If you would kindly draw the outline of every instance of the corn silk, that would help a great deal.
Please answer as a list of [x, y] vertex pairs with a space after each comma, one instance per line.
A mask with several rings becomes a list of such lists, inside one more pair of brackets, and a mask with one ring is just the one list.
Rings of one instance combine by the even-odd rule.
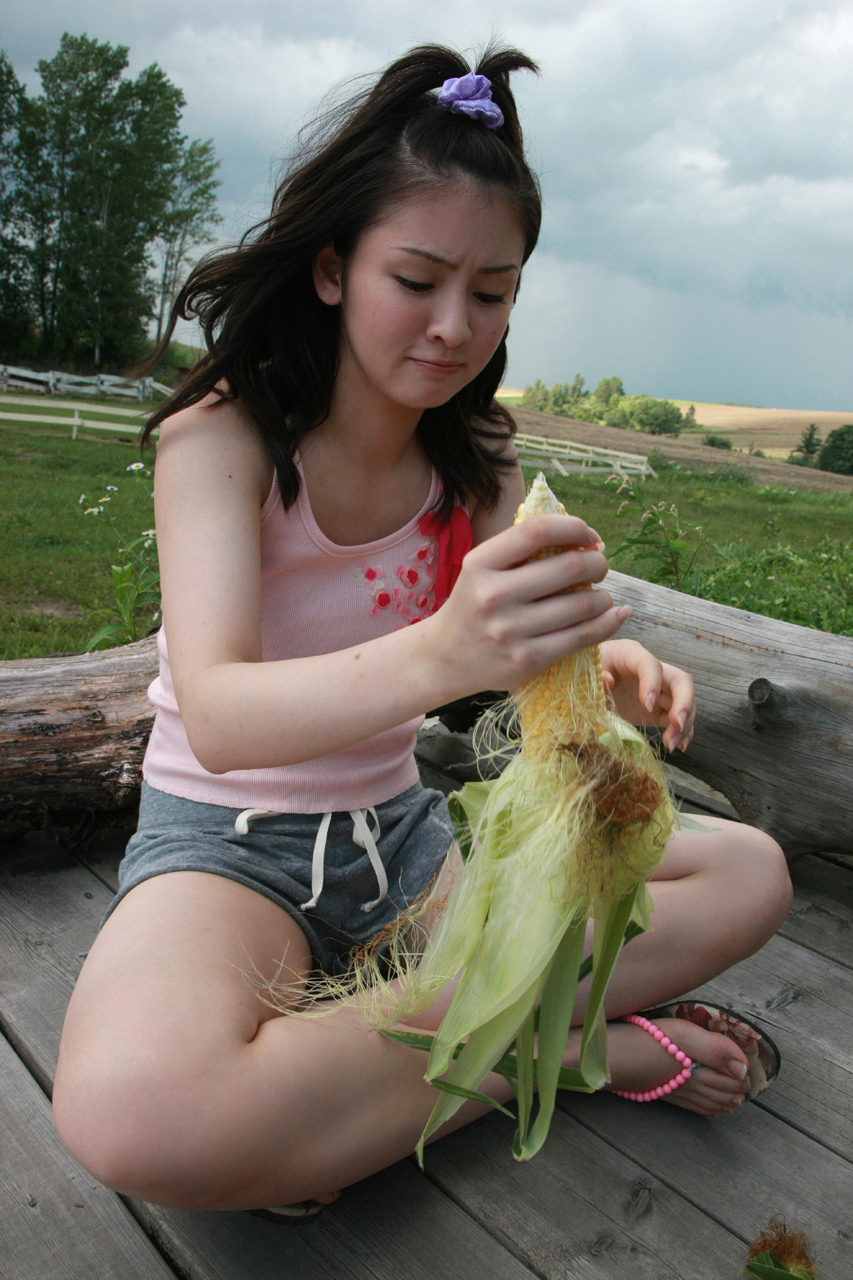
[[[450, 799], [461, 847], [469, 855], [446, 908], [432, 930], [419, 961], [401, 979], [402, 994], [373, 1019], [394, 1041], [430, 1050], [425, 1078], [440, 1091], [417, 1149], [470, 1097], [500, 1105], [476, 1090], [493, 1069], [511, 1079], [519, 1105], [513, 1155], [521, 1161], [535, 1155], [547, 1137], [558, 1088], [592, 1092], [609, 1082], [604, 996], [625, 937], [650, 929], [651, 900], [645, 881], [663, 859], [674, 816], [661, 764], [643, 736], [607, 705], [598, 645], [563, 657], [512, 696], [521, 732], [521, 749], [495, 780], [468, 784]], [[577, 1068], [562, 1067], [578, 985], [587, 921], [594, 920], [591, 982]], [[422, 1009], [458, 974], [454, 997], [434, 1037], [390, 1029]], [[516, 523], [542, 513], [566, 513], [540, 472], [518, 512]], [[538, 553], [537, 558], [566, 551], [557, 546]], [[535, 1091], [540, 1099], [535, 1120], [531, 1120]]]

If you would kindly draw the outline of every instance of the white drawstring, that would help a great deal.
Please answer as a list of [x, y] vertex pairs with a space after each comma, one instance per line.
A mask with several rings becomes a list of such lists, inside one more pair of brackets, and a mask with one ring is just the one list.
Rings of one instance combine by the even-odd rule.
[[273, 816], [274, 811], [267, 811], [256, 808], [250, 808], [241, 812], [235, 821], [235, 831], [241, 835], [247, 835], [249, 832], [249, 824], [254, 818], [268, 816]]
[[[371, 807], [365, 810], [349, 811], [354, 825], [353, 840], [356, 845], [365, 848], [377, 879], [380, 895], [373, 901], [361, 904], [361, 911], [370, 912], [383, 900], [388, 890], [387, 876], [374, 839], [380, 835], [380, 826], [375, 809]], [[365, 813], [370, 813], [376, 826], [372, 834], [365, 819]]]
[[[379, 821], [374, 807], [348, 812], [353, 822], [353, 843], [365, 849], [377, 879], [379, 894], [377, 898], [360, 906], [362, 912], [370, 912], [384, 899], [388, 891], [388, 881], [376, 842], [381, 833]], [[325, 851], [329, 827], [332, 816], [331, 812], [322, 815], [315, 840], [312, 859], [311, 899], [300, 905], [300, 910], [304, 911], [316, 907], [324, 882]], [[235, 821], [235, 829], [238, 834], [245, 835], [249, 833], [249, 824], [254, 818], [274, 815], [274, 811], [251, 808], [241, 812]], [[369, 813], [372, 817], [375, 826], [372, 833], [364, 816]]]
[[322, 891], [324, 879], [324, 858], [326, 841], [331, 818], [331, 812], [324, 814], [321, 819], [315, 840], [312, 859], [312, 877], [311, 882], [312, 896], [310, 900], [300, 905], [300, 910], [304, 911], [315, 907]]

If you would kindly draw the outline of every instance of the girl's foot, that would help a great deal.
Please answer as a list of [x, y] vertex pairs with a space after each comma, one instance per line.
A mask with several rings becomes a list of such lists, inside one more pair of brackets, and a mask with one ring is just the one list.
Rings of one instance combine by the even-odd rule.
[[[705, 1116], [717, 1117], [734, 1111], [744, 1103], [749, 1089], [747, 1056], [728, 1036], [706, 1030], [689, 1021], [673, 1018], [654, 1018], [655, 1023], [686, 1055], [697, 1063], [690, 1078], [666, 1097], [665, 1101]], [[651, 1090], [667, 1081], [676, 1073], [678, 1065], [670, 1054], [648, 1032], [633, 1024], [616, 1022], [608, 1024], [608, 1047], [611, 1076], [610, 1088], [631, 1091]]]

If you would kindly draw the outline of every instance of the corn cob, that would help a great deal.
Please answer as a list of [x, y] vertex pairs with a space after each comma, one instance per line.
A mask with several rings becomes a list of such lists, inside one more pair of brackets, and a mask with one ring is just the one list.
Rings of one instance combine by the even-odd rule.
[[[468, 784], [454, 800], [462, 813], [473, 850], [400, 1002], [386, 1018], [385, 1027], [404, 1021], [407, 1013], [427, 1006], [440, 988], [461, 972], [454, 998], [431, 1044], [426, 1079], [442, 1091], [417, 1148], [469, 1098], [486, 1098], [475, 1090], [493, 1067], [515, 1078], [520, 1112], [513, 1152], [519, 1160], [533, 1156], [547, 1136], [557, 1087], [594, 1091], [608, 1080], [603, 996], [630, 922], [639, 930], [650, 928], [650, 899], [644, 881], [662, 860], [673, 817], [660, 766], [642, 736], [607, 707], [598, 646], [565, 656], [519, 690], [514, 698], [522, 731], [522, 749], [495, 781]], [[573, 1009], [587, 921], [594, 918], [593, 977], [584, 1020], [579, 1069], [561, 1068]], [[564, 511], [540, 474], [516, 519]], [[535, 1085], [541, 1102], [535, 1124], [529, 1124]], [[405, 1044], [420, 1039], [409, 1033], [388, 1032]], [[565, 550], [557, 546], [538, 553], [538, 558]]]

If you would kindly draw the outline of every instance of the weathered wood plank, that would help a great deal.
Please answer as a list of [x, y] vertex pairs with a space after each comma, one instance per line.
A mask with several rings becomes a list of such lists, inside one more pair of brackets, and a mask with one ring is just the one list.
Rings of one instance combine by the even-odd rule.
[[570, 1118], [557, 1112], [546, 1145], [534, 1160], [521, 1165], [511, 1157], [513, 1123], [498, 1114], [448, 1137], [427, 1150], [426, 1173], [499, 1238], [508, 1242], [540, 1276], [552, 1280], [581, 1276], [586, 1280], [659, 1280], [664, 1275], [685, 1280], [717, 1280], [724, 1275], [737, 1276], [746, 1253], [743, 1243], [666, 1184], [648, 1175], [643, 1166], [621, 1155]]
[[4, 1037], [0, 1036], [0, 1244], [0, 1275], [14, 1280], [110, 1280], [129, 1275], [138, 1280], [167, 1280], [174, 1275], [117, 1197], [93, 1181], [63, 1148], [54, 1131], [48, 1102]]
[[716, 1121], [699, 1117], [670, 1105], [639, 1105], [615, 1096], [560, 1095], [559, 1107], [630, 1158], [642, 1161], [650, 1175], [675, 1188], [744, 1240], [751, 1240], [773, 1214], [783, 1215], [788, 1223], [808, 1232], [821, 1280], [847, 1280], [853, 1272], [853, 1171], [849, 1162], [779, 1120], [761, 1106], [746, 1105], [739, 1114]]
[[836, 861], [814, 856], [805, 856], [790, 867], [794, 890], [794, 900], [791, 912], [781, 930], [782, 935], [853, 969], [853, 867], [842, 866]]
[[[470, 1280], [528, 1280], [528, 1269], [405, 1161], [352, 1189], [316, 1223], [297, 1233], [242, 1214], [193, 1214], [134, 1204], [133, 1209], [172, 1262], [195, 1280], [278, 1280], [288, 1274], [303, 1280], [395, 1280], [402, 1274], [414, 1280], [433, 1280], [436, 1275], [458, 1276]], [[19, 870], [0, 875], [0, 1021], [31, 1071], [49, 1092], [54, 1070], [64, 1010], [82, 961], [77, 954], [88, 949], [112, 892], [88, 870], [72, 860], [57, 858], [50, 869]]]
[[[694, 993], [740, 1011], [764, 1023], [783, 1055], [783, 1068], [772, 1089], [763, 1096], [758, 1106], [798, 1127], [847, 1159], [853, 1162], [853, 971], [778, 935], [759, 952]], [[847, 1174], [853, 1189], [853, 1164]]]

